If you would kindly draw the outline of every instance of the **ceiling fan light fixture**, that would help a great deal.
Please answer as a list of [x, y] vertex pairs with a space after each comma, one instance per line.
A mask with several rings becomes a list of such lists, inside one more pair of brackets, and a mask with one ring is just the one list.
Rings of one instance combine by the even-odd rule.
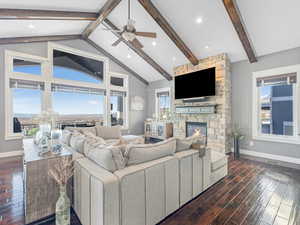
[[124, 32], [122, 35], [123, 38], [128, 41], [133, 41], [136, 37], [137, 36], [133, 33], [129, 32]]

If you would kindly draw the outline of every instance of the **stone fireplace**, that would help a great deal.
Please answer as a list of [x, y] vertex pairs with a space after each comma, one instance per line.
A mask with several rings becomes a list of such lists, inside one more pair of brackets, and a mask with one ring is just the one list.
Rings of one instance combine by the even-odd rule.
[[[191, 64], [182, 65], [174, 69], [175, 74], [174, 76], [182, 75], [193, 72], [213, 67], [216, 67], [216, 96], [207, 97], [205, 100], [199, 101], [192, 101], [174, 100], [174, 136], [182, 138], [193, 134], [195, 127], [200, 128], [207, 136], [207, 146], [210, 148], [220, 152], [230, 152], [231, 140], [229, 135], [231, 131], [231, 90], [230, 67], [230, 62], [226, 54], [219, 55], [199, 60], [199, 64], [195, 66]], [[207, 113], [186, 113], [185, 111], [176, 113], [176, 107], [184, 108], [191, 107], [215, 107], [215, 111]]]
[[187, 120], [186, 125], [186, 137], [188, 137], [193, 136], [196, 131], [199, 130], [201, 135], [202, 136], [207, 137], [207, 123], [199, 122], [188, 122]]

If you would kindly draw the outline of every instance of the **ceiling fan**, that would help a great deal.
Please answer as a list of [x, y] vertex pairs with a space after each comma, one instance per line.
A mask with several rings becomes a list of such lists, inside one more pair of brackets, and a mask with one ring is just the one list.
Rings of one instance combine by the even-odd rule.
[[127, 23], [123, 28], [122, 30], [106, 29], [104, 30], [108, 30], [119, 33], [120, 34], [122, 38], [120, 38], [112, 44], [112, 46], [116, 46], [124, 39], [132, 43], [134, 47], [138, 48], [142, 48], [144, 47], [141, 43], [136, 37], [139, 36], [151, 38], [156, 38], [157, 36], [157, 34], [153, 32], [142, 32], [136, 31], [135, 26], [135, 22], [132, 18], [131, 20], [131, 13], [130, 0], [128, 0], [128, 19]]

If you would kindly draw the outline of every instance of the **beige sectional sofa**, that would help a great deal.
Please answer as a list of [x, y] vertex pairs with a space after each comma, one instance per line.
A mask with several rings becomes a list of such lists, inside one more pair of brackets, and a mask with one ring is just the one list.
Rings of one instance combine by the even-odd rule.
[[[83, 225], [152, 225], [156, 224], [207, 189], [212, 185], [227, 175], [227, 155], [208, 149], [203, 157], [199, 157], [199, 150], [188, 149], [184, 151], [169, 153], [165, 156], [140, 163], [136, 161], [124, 168], [110, 172], [97, 164], [92, 160], [86, 157], [78, 157], [75, 161], [74, 188], [74, 208]], [[174, 145], [169, 143], [169, 147]], [[142, 160], [138, 156], [136, 159]], [[136, 146], [137, 150], [141, 147]], [[153, 151], [155, 155], [158, 152]]]

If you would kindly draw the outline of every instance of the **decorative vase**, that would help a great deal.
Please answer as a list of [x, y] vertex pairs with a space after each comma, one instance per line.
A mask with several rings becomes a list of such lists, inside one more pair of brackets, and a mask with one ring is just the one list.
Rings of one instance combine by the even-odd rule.
[[61, 185], [60, 188], [60, 194], [56, 204], [56, 225], [70, 225], [70, 201], [67, 195], [66, 189], [66, 185]]
[[239, 143], [240, 145], [240, 139], [238, 137], [234, 137], [234, 159], [237, 160], [240, 158], [240, 148]]

